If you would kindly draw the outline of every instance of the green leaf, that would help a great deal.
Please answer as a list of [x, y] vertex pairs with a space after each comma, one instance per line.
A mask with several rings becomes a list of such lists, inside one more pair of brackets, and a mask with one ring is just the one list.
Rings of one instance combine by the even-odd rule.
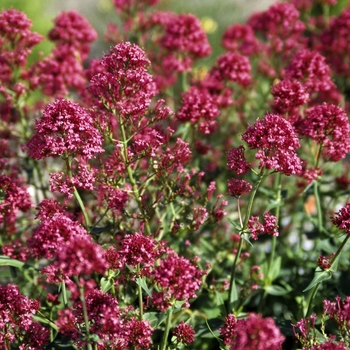
[[281, 260], [281, 256], [278, 256], [272, 263], [270, 267], [269, 276], [268, 276], [271, 282], [273, 282], [278, 276], [280, 272], [282, 259]]
[[0, 256], [0, 266], [10, 266], [15, 267], [21, 269], [23, 267], [25, 263], [21, 261], [7, 257], [8, 256]]
[[149, 297], [152, 297], [152, 294], [146, 283], [146, 278], [145, 276], [141, 278], [139, 277], [137, 277], [136, 280], [137, 285], [139, 285], [146, 293]]
[[167, 316], [167, 314], [166, 313], [156, 312], [148, 312], [143, 315], [143, 320], [146, 320], [150, 322], [151, 327], [156, 328], [160, 325], [166, 320]]
[[272, 285], [264, 287], [264, 291], [265, 290], [267, 294], [276, 296], [280, 296], [288, 294], [290, 291], [281, 286], [277, 285]]
[[313, 279], [306, 289], [303, 290], [303, 292], [305, 292], [309, 290], [318, 284], [321, 283], [326, 280], [330, 279], [332, 276], [332, 272], [328, 270], [323, 270], [319, 267], [318, 266], [315, 270], [315, 274]]
[[242, 226], [234, 221], [232, 219], [228, 218], [228, 221], [232, 224], [236, 231], [237, 230], [239, 233], [242, 229]]
[[[215, 294], [216, 304], [219, 308], [221, 312], [222, 315], [224, 315], [226, 314], [226, 310], [224, 301], [222, 297], [221, 293], [220, 293], [217, 291], [215, 291]], [[235, 285], [234, 288], [232, 289], [235, 289]]]
[[108, 292], [111, 288], [113, 285], [113, 281], [112, 279], [108, 279], [104, 277], [102, 277], [100, 281], [101, 286], [101, 290], [104, 292]]

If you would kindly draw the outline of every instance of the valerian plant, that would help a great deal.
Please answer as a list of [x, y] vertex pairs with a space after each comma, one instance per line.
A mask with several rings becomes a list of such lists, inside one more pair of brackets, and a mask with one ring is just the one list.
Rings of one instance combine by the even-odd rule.
[[[117, 23], [108, 23], [105, 38], [111, 46], [100, 58], [91, 58], [90, 45], [98, 36], [87, 20], [76, 11], [63, 12], [57, 16], [48, 37], [54, 47], [49, 55], [27, 60], [33, 48], [45, 38], [31, 30], [31, 22], [24, 13], [11, 8], [0, 13], [0, 267], [0, 349], [184, 349], [348, 349], [350, 345], [349, 327], [348, 240], [350, 236], [349, 165], [350, 138], [349, 109], [349, 74], [350, 8], [334, 0], [277, 2], [264, 12], [252, 15], [245, 24], [231, 24], [221, 35], [222, 53], [214, 53], [199, 19], [191, 14], [159, 11], [156, 0], [133, 1], [113, 0]], [[203, 66], [201, 59], [210, 55], [214, 56], [212, 66]]]

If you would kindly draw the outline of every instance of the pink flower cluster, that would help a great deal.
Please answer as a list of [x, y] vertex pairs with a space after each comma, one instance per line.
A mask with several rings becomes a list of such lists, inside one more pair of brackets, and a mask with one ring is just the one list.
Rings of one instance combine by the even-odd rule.
[[[126, 314], [119, 308], [117, 300], [112, 296], [99, 290], [93, 290], [85, 295], [85, 300], [87, 316], [90, 324], [90, 333], [99, 336], [98, 349], [115, 349], [126, 350], [132, 348], [140, 350], [150, 349], [152, 342], [151, 338], [153, 330], [148, 321], [141, 321]], [[76, 301], [71, 309], [63, 310], [59, 311], [59, 318], [57, 324], [61, 333], [68, 336], [77, 341], [80, 346], [86, 345], [86, 342], [78, 339], [83, 335], [84, 329], [84, 312], [82, 302]]]
[[100, 153], [104, 152], [102, 146], [102, 136], [94, 125], [92, 117], [86, 109], [75, 102], [59, 99], [45, 107], [42, 117], [36, 121], [36, 133], [27, 144], [29, 155], [35, 159], [42, 159], [46, 157], [61, 157], [63, 158], [80, 156], [84, 159], [89, 159], [95, 156], [95, 153]]
[[274, 236], [279, 236], [277, 218], [273, 215], [271, 215], [269, 211], [264, 214], [264, 219], [263, 224], [259, 222], [259, 218], [256, 216], [252, 216], [249, 220], [247, 226], [247, 227], [251, 234], [251, 236], [254, 240], [258, 240], [258, 235], [263, 233], [268, 234]]
[[262, 318], [261, 315], [251, 313], [245, 318], [237, 320], [233, 314], [229, 314], [225, 319], [224, 328], [220, 328], [220, 334], [225, 344], [230, 346], [230, 350], [244, 349], [249, 350], [281, 349], [282, 344], [286, 338], [282, 334], [272, 318]]
[[42, 348], [47, 342], [49, 338], [49, 330], [40, 325], [40, 323], [33, 320], [33, 315], [36, 314], [40, 307], [39, 301], [30, 299], [26, 296], [22, 295], [16, 285], [9, 284], [6, 286], [0, 286], [0, 347], [2, 343], [5, 347], [17, 344], [22, 348], [35, 349]]
[[251, 150], [255, 149], [259, 150], [255, 153], [255, 158], [260, 159], [259, 168], [273, 169], [286, 175], [293, 175], [298, 174], [302, 170], [301, 161], [296, 153], [296, 149], [300, 147], [299, 140], [293, 127], [287, 120], [276, 114], [267, 114], [264, 119], [256, 121], [254, 125], [250, 125], [242, 135], [242, 139], [246, 142]]

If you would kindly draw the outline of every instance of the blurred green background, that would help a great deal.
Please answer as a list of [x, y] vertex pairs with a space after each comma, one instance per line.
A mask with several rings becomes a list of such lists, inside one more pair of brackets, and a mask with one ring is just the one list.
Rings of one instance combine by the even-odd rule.
[[[77, 10], [88, 19], [99, 35], [99, 40], [93, 44], [91, 57], [99, 57], [109, 49], [109, 44], [105, 43], [103, 39], [103, 35], [109, 22], [118, 22], [118, 16], [113, 7], [112, 0], [59, 0], [54, 1], [42, 0], [27, 1], [23, 0], [0, 0], [0, 10], [14, 8], [25, 12], [29, 18], [33, 21], [33, 30], [45, 36], [46, 36], [53, 24], [53, 20], [60, 11], [67, 11], [73, 9]], [[173, 11], [179, 13], [192, 13], [198, 17], [202, 22], [207, 32], [213, 50], [212, 57], [213, 60], [221, 51], [220, 42], [222, 33], [228, 25], [238, 22], [244, 22], [252, 12], [261, 11], [266, 9], [276, 0], [162, 0], [155, 8], [162, 10]], [[38, 45], [32, 56], [35, 57], [40, 50], [46, 55], [50, 52], [52, 46], [47, 40]]]

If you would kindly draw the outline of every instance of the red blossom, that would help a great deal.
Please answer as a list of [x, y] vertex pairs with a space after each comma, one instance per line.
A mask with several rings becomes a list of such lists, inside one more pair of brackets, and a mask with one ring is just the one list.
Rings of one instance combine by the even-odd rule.
[[312, 93], [320, 91], [334, 90], [335, 86], [331, 78], [331, 72], [330, 68], [327, 64], [324, 56], [322, 56], [319, 52], [306, 49], [302, 49], [295, 54], [290, 63], [286, 68], [285, 78], [292, 80], [297, 80], [303, 84], [307, 92]]
[[[155, 266], [153, 278], [161, 290], [161, 305], [156, 305], [162, 309], [162, 305], [168, 302], [177, 300], [181, 301], [185, 301], [185, 306], [189, 305], [189, 299], [196, 296], [195, 292], [200, 288], [201, 282], [201, 278], [204, 272], [200, 270], [188, 260], [183, 257], [178, 256], [176, 252], [168, 248], [167, 256], [161, 260], [159, 266]], [[155, 297], [152, 303], [155, 303], [156, 299]]]
[[93, 124], [93, 119], [87, 110], [76, 103], [68, 100], [59, 99], [45, 107], [42, 117], [36, 121], [36, 133], [29, 141], [27, 145], [30, 156], [35, 159], [42, 159], [46, 157], [54, 157], [81, 156], [87, 159], [93, 158], [95, 154], [104, 152], [102, 146], [102, 136]]
[[269, 317], [265, 318], [258, 314], [250, 313], [247, 318], [239, 319], [234, 327], [235, 334], [230, 344], [230, 350], [236, 350], [240, 349], [251, 350], [282, 349], [282, 344], [286, 338], [281, 333], [279, 329], [276, 325], [274, 319]]
[[350, 202], [347, 202], [345, 206], [335, 213], [335, 216], [331, 218], [334, 225], [340, 229], [345, 231], [345, 233], [350, 234]]
[[191, 325], [186, 323], [185, 324], [183, 320], [179, 325], [176, 326], [173, 332], [173, 334], [176, 338], [176, 342], [178, 343], [187, 344], [194, 342], [194, 338], [195, 332]]
[[231, 149], [228, 154], [227, 168], [234, 171], [238, 174], [246, 174], [250, 168], [250, 166], [247, 162], [245, 158], [244, 153], [245, 149], [244, 146], [239, 146], [239, 147]]
[[326, 159], [331, 161], [336, 162], [344, 158], [350, 150], [350, 124], [346, 113], [340, 106], [325, 104], [315, 106], [308, 109], [305, 114], [305, 118], [299, 121], [296, 126], [299, 134], [308, 136], [322, 146], [322, 153]]
[[267, 114], [263, 120], [256, 121], [254, 125], [250, 125], [242, 135], [242, 139], [247, 143], [250, 149], [259, 149], [254, 158], [260, 159], [260, 168], [265, 167], [268, 169], [274, 169], [287, 175], [299, 174], [302, 169], [301, 161], [294, 150], [300, 147], [300, 144], [293, 127], [287, 120], [276, 114]]
[[33, 314], [36, 314], [39, 309], [40, 305], [39, 301], [30, 299], [28, 297], [21, 294], [17, 286], [9, 284], [6, 286], [0, 286], [0, 344], [4, 344], [5, 339], [7, 344], [9, 342], [13, 345], [18, 342], [20, 347], [27, 346], [31, 349], [42, 348], [46, 345], [49, 340], [49, 330], [44, 328], [37, 322], [33, 321]]
[[238, 198], [242, 195], [247, 193], [251, 192], [253, 186], [246, 181], [242, 179], [238, 179], [234, 178], [228, 181], [228, 194], [233, 197]]
[[[191, 87], [190, 90], [182, 95], [182, 105], [176, 115], [178, 120], [184, 122], [189, 121], [193, 124], [198, 124], [198, 130], [206, 134], [209, 134], [216, 130], [217, 123], [215, 119], [220, 113], [215, 101], [210, 94], [208, 90], [195, 87]], [[211, 123], [215, 123], [212, 127]]]

